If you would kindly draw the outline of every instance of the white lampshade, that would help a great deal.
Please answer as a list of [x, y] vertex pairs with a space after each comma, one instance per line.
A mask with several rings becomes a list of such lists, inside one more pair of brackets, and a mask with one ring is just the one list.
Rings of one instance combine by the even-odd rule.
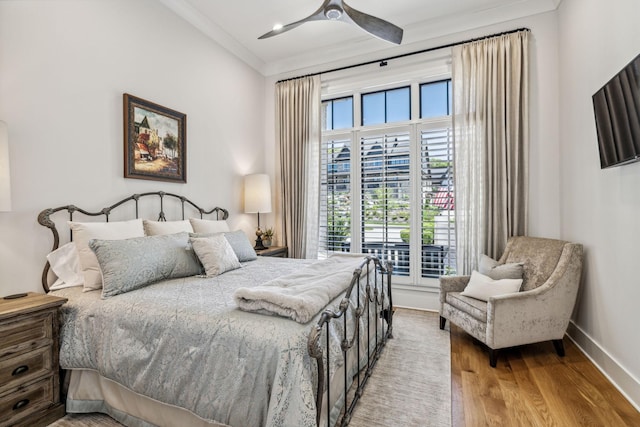
[[8, 137], [8, 131], [7, 124], [0, 120], [0, 211], [11, 211], [11, 196], [10, 173]]
[[267, 213], [271, 212], [271, 195], [270, 180], [268, 174], [252, 174], [244, 177], [244, 209], [245, 213]]

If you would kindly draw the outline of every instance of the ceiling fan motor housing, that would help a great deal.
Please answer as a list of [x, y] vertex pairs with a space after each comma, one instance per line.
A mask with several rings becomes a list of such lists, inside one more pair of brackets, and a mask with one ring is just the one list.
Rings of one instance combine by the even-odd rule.
[[332, 20], [339, 20], [343, 13], [343, 9], [336, 5], [330, 5], [325, 8], [325, 9], [324, 13], [327, 19]]

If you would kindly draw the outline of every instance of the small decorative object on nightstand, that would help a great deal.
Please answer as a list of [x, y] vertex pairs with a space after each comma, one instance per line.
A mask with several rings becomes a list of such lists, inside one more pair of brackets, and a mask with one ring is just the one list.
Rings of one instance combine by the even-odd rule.
[[22, 298], [0, 299], [0, 426], [18, 425], [45, 426], [65, 415], [65, 408], [60, 399], [60, 389], [58, 348], [59, 330], [58, 309], [67, 299], [45, 294], [30, 293]]
[[268, 248], [260, 250], [256, 250], [257, 256], [276, 257], [281, 257], [286, 258], [288, 255], [288, 247], [284, 246], [272, 246]]
[[263, 246], [268, 249], [271, 245], [272, 247], [272, 243], [274, 236], [274, 229], [272, 228], [267, 228], [263, 231], [262, 236]]

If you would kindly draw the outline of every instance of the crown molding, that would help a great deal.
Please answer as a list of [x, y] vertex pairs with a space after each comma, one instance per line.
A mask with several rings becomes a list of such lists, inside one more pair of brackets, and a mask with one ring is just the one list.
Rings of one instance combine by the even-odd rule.
[[192, 6], [185, 0], [160, 0], [160, 2], [180, 17], [225, 49], [253, 68], [261, 74], [265, 76], [266, 64], [243, 45], [203, 14]]

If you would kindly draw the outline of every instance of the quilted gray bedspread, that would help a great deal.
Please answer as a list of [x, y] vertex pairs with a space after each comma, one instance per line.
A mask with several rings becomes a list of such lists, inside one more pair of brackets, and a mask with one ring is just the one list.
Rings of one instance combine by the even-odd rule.
[[[68, 297], [70, 301], [62, 307], [60, 363], [63, 369], [90, 369], [139, 393], [165, 403], [185, 408], [203, 418], [232, 426], [316, 426], [315, 389], [317, 383], [314, 360], [307, 354], [307, 337], [319, 314], [305, 325], [277, 316], [244, 312], [238, 309], [233, 299], [234, 289], [257, 285], [301, 268], [313, 261], [258, 257], [257, 261], [244, 263], [243, 268], [212, 278], [193, 277], [160, 282], [141, 289], [102, 300], [99, 291], [83, 293], [78, 287], [55, 291], [56, 295]], [[340, 296], [329, 305], [337, 306]], [[341, 357], [332, 357], [339, 364]], [[340, 340], [333, 333], [332, 340]]]

